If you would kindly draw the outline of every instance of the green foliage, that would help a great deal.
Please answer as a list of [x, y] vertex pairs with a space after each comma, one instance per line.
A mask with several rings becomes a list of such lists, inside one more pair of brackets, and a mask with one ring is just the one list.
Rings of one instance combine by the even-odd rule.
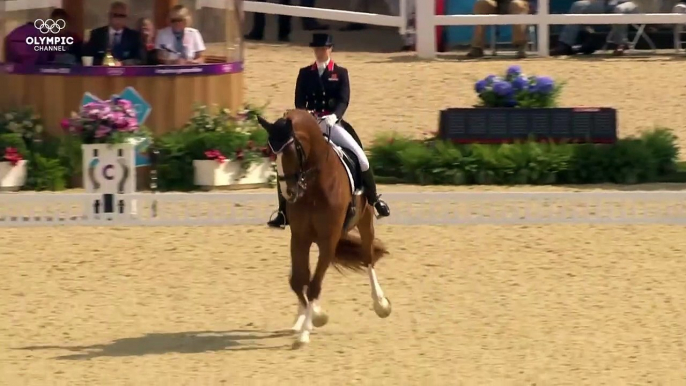
[[424, 143], [404, 138], [385, 137], [377, 141], [370, 150], [370, 161], [376, 174], [381, 177], [392, 177], [407, 183], [446, 185], [479, 184], [542, 184], [565, 183], [579, 184], [611, 182], [626, 184], [659, 181], [676, 170], [678, 151], [675, 136], [668, 130], [659, 128], [636, 138], [625, 138], [612, 145], [543, 143], [531, 141], [522, 143], [495, 145], [455, 145], [445, 142]]
[[208, 159], [206, 152], [211, 151], [217, 151], [230, 161], [240, 161], [243, 169], [248, 169], [250, 165], [268, 155], [267, 144], [267, 133], [259, 125], [256, 118], [259, 111], [246, 106], [246, 110], [234, 116], [227, 109], [219, 109], [215, 112], [204, 106], [198, 106], [188, 124], [180, 131], [168, 133], [155, 139], [155, 146], [160, 152], [160, 159], [158, 165], [158, 183], [161, 190], [176, 190], [187, 191], [195, 188], [193, 181], [193, 160], [203, 160]]
[[5, 148], [16, 148], [19, 154], [21, 154], [26, 159], [29, 153], [25, 143], [20, 134], [10, 133], [0, 134], [0, 152], [4, 152]]
[[23, 189], [42, 191], [46, 190], [53, 191], [59, 191], [66, 189], [66, 183], [67, 169], [61, 163], [59, 159], [55, 158], [48, 158], [36, 153], [28, 164], [28, 175], [27, 182]]

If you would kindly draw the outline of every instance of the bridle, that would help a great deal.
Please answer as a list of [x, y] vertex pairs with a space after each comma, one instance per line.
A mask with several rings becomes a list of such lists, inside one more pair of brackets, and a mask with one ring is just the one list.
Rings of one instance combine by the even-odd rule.
[[294, 144], [298, 160], [298, 168], [296, 172], [288, 174], [280, 175], [277, 172], [277, 180], [295, 183], [296, 189], [293, 202], [294, 202], [304, 194], [312, 177], [319, 169], [315, 167], [305, 168], [307, 162], [307, 158], [303, 146], [293, 133], [291, 138], [278, 149], [274, 149], [269, 142], [269, 146], [273, 153], [277, 155], [282, 153], [290, 145]]

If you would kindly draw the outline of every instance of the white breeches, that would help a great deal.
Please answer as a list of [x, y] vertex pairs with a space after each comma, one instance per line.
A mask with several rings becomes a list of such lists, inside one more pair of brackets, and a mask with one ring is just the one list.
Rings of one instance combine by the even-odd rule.
[[[357, 143], [353, 137], [339, 124], [335, 124], [330, 131], [331, 141], [338, 146], [351, 150], [357, 158], [362, 172], [365, 172], [369, 170], [370, 166], [368, 159], [362, 148]], [[320, 128], [324, 134], [327, 134], [329, 131], [326, 123], [322, 119], [319, 123]]]

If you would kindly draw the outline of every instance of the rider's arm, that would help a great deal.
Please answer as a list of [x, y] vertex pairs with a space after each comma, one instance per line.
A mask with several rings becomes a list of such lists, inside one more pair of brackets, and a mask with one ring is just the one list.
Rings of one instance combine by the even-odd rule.
[[339, 120], [343, 118], [343, 116], [346, 111], [349, 104], [350, 96], [350, 85], [348, 73], [347, 69], [341, 69], [340, 80], [340, 98], [333, 112]]
[[295, 93], [295, 109], [306, 109], [306, 96], [304, 91], [304, 87], [303, 83], [305, 79], [304, 71], [302, 68], [299, 72], [296, 82]]

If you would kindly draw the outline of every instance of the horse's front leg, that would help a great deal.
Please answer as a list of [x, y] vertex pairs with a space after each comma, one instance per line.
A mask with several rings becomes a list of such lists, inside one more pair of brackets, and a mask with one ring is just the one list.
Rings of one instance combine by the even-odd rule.
[[293, 332], [300, 333], [305, 328], [311, 331], [312, 327], [312, 323], [306, 324], [306, 313], [308, 302], [305, 293], [305, 289], [310, 279], [309, 258], [310, 248], [312, 244], [311, 239], [292, 235], [291, 238], [291, 265], [292, 263], [290, 282], [291, 289], [295, 292], [298, 300], [298, 312], [296, 320], [292, 328]]
[[319, 255], [314, 274], [308, 285], [307, 292], [307, 308], [305, 311], [305, 319], [301, 331], [294, 344], [296, 348], [310, 342], [310, 335], [312, 328], [307, 326], [322, 327], [328, 322], [328, 316], [321, 308], [319, 304], [319, 297], [321, 293], [322, 283], [326, 272], [334, 257], [336, 245], [338, 238], [331, 236], [317, 243], [319, 248]]

